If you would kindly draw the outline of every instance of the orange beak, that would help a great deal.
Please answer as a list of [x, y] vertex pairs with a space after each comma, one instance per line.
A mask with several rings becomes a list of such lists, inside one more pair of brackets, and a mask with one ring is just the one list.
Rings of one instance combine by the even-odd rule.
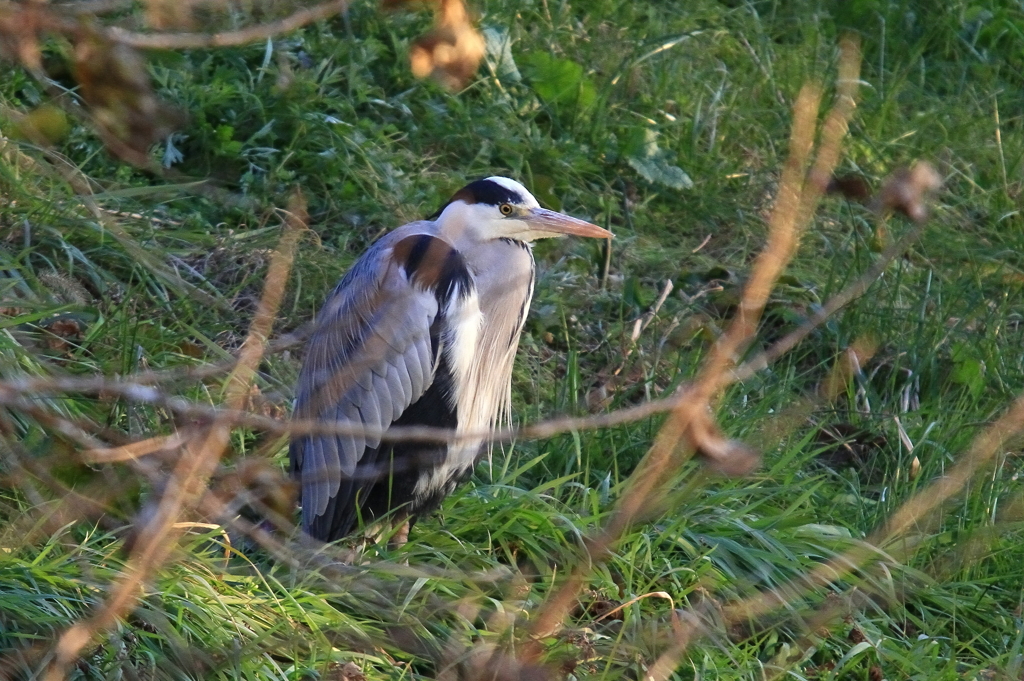
[[557, 212], [539, 208], [529, 209], [526, 216], [521, 219], [537, 230], [551, 233], [594, 238], [612, 238], [613, 234], [609, 231], [587, 222]]

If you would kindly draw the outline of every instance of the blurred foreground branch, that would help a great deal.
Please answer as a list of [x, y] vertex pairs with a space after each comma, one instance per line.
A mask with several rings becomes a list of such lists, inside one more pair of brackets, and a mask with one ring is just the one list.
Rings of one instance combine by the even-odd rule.
[[[785, 584], [724, 606], [721, 611], [721, 621], [712, 628], [716, 629], [754, 621], [779, 609], [789, 607], [814, 590], [841, 582], [862, 569], [873, 559], [887, 559], [889, 550], [911, 529], [932, 520], [947, 501], [961, 492], [974, 477], [989, 465], [1011, 438], [1024, 430], [1024, 395], [1020, 395], [1001, 417], [982, 432], [946, 476], [940, 477], [901, 505], [882, 526], [853, 548], [820, 564], [812, 570]], [[698, 612], [686, 612], [674, 634], [675, 642], [659, 658], [650, 670], [648, 678], [654, 681], [663, 681], [669, 678], [686, 649], [696, 640], [711, 633], [712, 629]], [[820, 614], [828, 616], [828, 607], [823, 607]]]
[[[46, 677], [50, 681], [60, 681], [96, 634], [111, 627], [134, 607], [145, 584], [168, 559], [184, 527], [176, 525], [182, 512], [195, 506], [206, 492], [207, 482], [227, 447], [234, 425], [230, 419], [222, 419], [189, 438], [154, 511], [138, 532], [124, 575], [114, 586], [110, 597], [90, 619], [75, 624], [62, 634], [56, 645], [52, 664]], [[305, 225], [305, 204], [300, 195], [295, 195], [290, 205], [284, 233], [271, 261], [260, 303], [239, 356], [237, 366], [226, 382], [225, 401], [230, 409], [237, 410], [244, 404], [283, 296], [299, 236]]]
[[111, 41], [139, 49], [162, 49], [169, 50], [218, 48], [244, 45], [268, 39], [274, 36], [292, 31], [307, 25], [345, 12], [348, 7], [348, 0], [329, 0], [329, 1], [299, 10], [279, 20], [232, 31], [213, 33], [200, 32], [190, 33], [144, 33], [128, 30], [115, 26], [108, 29], [107, 35]]
[[533, 620], [530, 639], [526, 642], [524, 656], [529, 660], [537, 659], [541, 652], [539, 641], [554, 634], [561, 626], [593, 565], [605, 561], [613, 547], [638, 517], [659, 503], [672, 471], [688, 457], [677, 454], [681, 446], [688, 452], [700, 451], [715, 467], [733, 474], [747, 473], [757, 462], [757, 456], [743, 444], [723, 438], [711, 415], [711, 402], [727, 382], [727, 372], [751, 340], [772, 287], [796, 249], [799, 237], [809, 222], [818, 201], [835, 166], [850, 118], [854, 110], [860, 59], [859, 43], [849, 38], [841, 42], [837, 103], [825, 124], [817, 161], [805, 180], [805, 169], [813, 143], [821, 92], [819, 86], [805, 85], [794, 107], [794, 121], [790, 141], [790, 151], [769, 222], [768, 243], [755, 262], [736, 315], [703, 364], [694, 382], [682, 394], [644, 459], [630, 477], [610, 519], [601, 532], [587, 542], [588, 554], [579, 562], [565, 582], [552, 593]]

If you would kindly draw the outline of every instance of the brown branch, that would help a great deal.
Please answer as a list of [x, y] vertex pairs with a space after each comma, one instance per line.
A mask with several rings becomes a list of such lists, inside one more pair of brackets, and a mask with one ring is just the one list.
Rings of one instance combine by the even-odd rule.
[[[348, 6], [348, 0], [332, 0], [295, 12], [279, 20], [232, 31], [217, 33], [196, 32], [192, 33], [143, 33], [116, 27], [102, 27], [94, 24], [88, 28], [108, 40], [141, 49], [196, 49], [237, 46], [259, 41], [300, 28], [311, 23], [332, 17], [345, 11]], [[29, 4], [13, 2], [0, 2], [0, 19], [6, 19], [10, 25], [23, 25], [68, 36], [74, 35], [83, 31], [83, 25], [76, 15], [88, 15], [87, 9], [89, 3], [61, 5]], [[96, 10], [107, 11], [120, 0], [97, 0]]]
[[293, 31], [311, 23], [329, 18], [345, 11], [348, 6], [347, 0], [332, 0], [298, 11], [280, 20], [233, 31], [218, 33], [142, 33], [115, 27], [111, 27], [105, 31], [106, 36], [113, 41], [137, 48], [170, 50], [177, 49], [198, 49], [237, 46], [268, 39], [276, 35]]
[[771, 289], [795, 250], [799, 234], [797, 221], [800, 215], [805, 169], [814, 139], [814, 128], [821, 97], [820, 87], [806, 84], [801, 90], [794, 106], [794, 120], [790, 140], [790, 155], [783, 169], [775, 204], [770, 215], [768, 242], [755, 261], [736, 314], [724, 333], [714, 345], [696, 380], [701, 387], [701, 396], [708, 401], [720, 388], [719, 381], [752, 338]]
[[[706, 411], [711, 401], [730, 381], [728, 370], [749, 343], [774, 283], [796, 250], [800, 235], [809, 223], [838, 162], [849, 119], [854, 112], [860, 65], [859, 43], [853, 38], [843, 38], [840, 43], [839, 77], [837, 81], [838, 98], [823, 127], [820, 151], [805, 180], [802, 173], [813, 143], [814, 124], [821, 92], [805, 85], [795, 107], [795, 117], [790, 146], [790, 157], [784, 169], [776, 205], [772, 211], [768, 244], [757, 260], [741, 301], [738, 313], [698, 375], [696, 383], [701, 407]], [[692, 638], [686, 634], [675, 648], [663, 654], [648, 676], [654, 681], [662, 681], [674, 668]], [[657, 438], [668, 430], [669, 438], [666, 447], [674, 448], [686, 434], [686, 425], [676, 412]]]
[[[815, 590], [841, 581], [862, 568], [873, 557], [887, 557], [887, 550], [909, 530], [933, 519], [943, 504], [963, 490], [969, 482], [995, 458], [1010, 438], [1024, 430], [1024, 395], [1020, 395], [1002, 416], [977, 436], [963, 458], [945, 474], [906, 501], [877, 529], [864, 541], [840, 555], [820, 564], [809, 572], [787, 583], [726, 606], [722, 610], [725, 627], [762, 617], [799, 599]], [[656, 662], [648, 672], [648, 680], [663, 681], [670, 676], [688, 645], [709, 631], [695, 613], [690, 613], [686, 623], [676, 634], [676, 641]]]
[[134, 4], [133, 0], [80, 0], [68, 2], [54, 2], [49, 5], [54, 10], [76, 15], [99, 15], [120, 12], [130, 10]]
[[729, 383], [743, 381], [751, 377], [760, 370], [776, 361], [795, 347], [814, 330], [820, 326], [839, 310], [866, 293], [868, 289], [882, 274], [892, 261], [904, 253], [923, 231], [924, 223], [918, 223], [895, 243], [885, 249], [876, 262], [856, 280], [830, 299], [817, 311], [798, 327], [784, 336], [767, 349], [750, 358], [732, 372], [728, 378]]
[[[853, 107], [860, 61], [859, 46], [848, 38], [841, 43], [840, 80], [840, 100], [825, 123], [821, 151], [806, 183], [804, 172], [813, 142], [815, 123], [821, 95], [818, 87], [804, 86], [794, 107], [794, 122], [790, 142], [790, 156], [784, 169], [777, 199], [770, 218], [768, 242], [755, 263], [737, 314], [704, 363], [694, 383], [686, 389], [645, 457], [631, 476], [611, 518], [599, 535], [587, 543], [588, 554], [544, 603], [534, 619], [529, 639], [524, 647], [524, 658], [531, 661], [540, 657], [540, 640], [553, 634], [560, 628], [594, 563], [605, 560], [612, 548], [645, 508], [657, 505], [672, 469], [689, 456], [676, 454], [680, 443], [685, 443], [689, 452], [696, 449], [707, 450], [703, 443], [716, 435], [710, 412], [710, 401], [722, 388], [729, 368], [754, 336], [762, 312], [774, 283], [796, 250], [800, 234], [807, 225], [825, 186], [818, 178], [831, 176]], [[722, 449], [720, 464], [729, 465], [728, 459], [738, 459], [745, 453], [740, 445]]]
[[[17, 409], [25, 405], [21, 395], [39, 396], [68, 393], [107, 395], [163, 407], [185, 418], [213, 420], [227, 418], [242, 426], [280, 435], [330, 434], [375, 437], [391, 442], [413, 441], [447, 443], [469, 440], [500, 442], [549, 438], [563, 433], [608, 428], [630, 423], [675, 409], [683, 397], [682, 390], [669, 397], [606, 413], [579, 417], [559, 417], [515, 428], [457, 433], [452, 429], [421, 426], [396, 426], [386, 429], [370, 427], [360, 422], [308, 420], [284, 421], [245, 411], [231, 411], [218, 407], [194, 403], [166, 394], [149, 383], [204, 379], [222, 372], [231, 364], [226, 362], [194, 368], [140, 372], [124, 379], [112, 379], [104, 377], [22, 377], [0, 382], [0, 404]], [[918, 224], [880, 255], [876, 263], [853, 282], [825, 303], [822, 308], [790, 333], [727, 374], [722, 385], [745, 380], [782, 357], [813, 331], [844, 307], [864, 294], [895, 258], [902, 254], [920, 235], [924, 224]], [[266, 352], [282, 351], [302, 344], [308, 334], [308, 327], [270, 343]], [[119, 450], [121, 454], [93, 445], [95, 457], [110, 460], [129, 456], [129, 450]]]
[[[52, 663], [45, 676], [48, 681], [61, 681], [84, 648], [96, 634], [111, 627], [134, 607], [144, 585], [169, 558], [182, 528], [176, 525], [182, 511], [195, 506], [206, 492], [206, 483], [229, 444], [233, 423], [225, 417], [189, 440], [167, 483], [166, 488], [153, 515], [140, 530], [123, 575], [107, 600], [92, 617], [74, 624], [61, 635], [55, 646]], [[240, 353], [237, 366], [227, 380], [225, 401], [230, 409], [237, 410], [246, 398], [284, 292], [300, 231], [305, 228], [304, 203], [297, 194], [293, 199], [281, 243], [272, 257], [258, 309]]]

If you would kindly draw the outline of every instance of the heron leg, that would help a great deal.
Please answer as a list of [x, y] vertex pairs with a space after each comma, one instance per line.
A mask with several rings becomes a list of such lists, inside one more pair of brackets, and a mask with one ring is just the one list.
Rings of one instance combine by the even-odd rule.
[[372, 526], [372, 530], [367, 532], [365, 539], [371, 543], [379, 543], [387, 537], [388, 548], [393, 550], [404, 546], [407, 542], [411, 526], [414, 520], [408, 513], [395, 513], [392, 518], [380, 520]]
[[389, 542], [389, 547], [392, 549], [400, 548], [408, 542], [408, 538], [411, 526], [411, 519], [407, 516], [401, 519], [401, 523], [396, 529]]

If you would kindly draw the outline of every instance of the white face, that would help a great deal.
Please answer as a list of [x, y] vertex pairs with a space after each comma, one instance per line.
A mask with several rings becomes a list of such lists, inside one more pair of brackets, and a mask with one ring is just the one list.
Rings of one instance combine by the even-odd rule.
[[529, 243], [537, 239], [569, 235], [603, 238], [611, 237], [610, 233], [589, 223], [552, 211], [541, 208], [535, 197], [518, 182], [505, 177], [493, 176], [484, 181], [498, 185], [501, 190], [494, 191], [472, 203], [459, 199], [452, 201], [438, 218], [440, 229], [457, 243], [465, 239], [478, 243], [501, 238], [510, 238]]

